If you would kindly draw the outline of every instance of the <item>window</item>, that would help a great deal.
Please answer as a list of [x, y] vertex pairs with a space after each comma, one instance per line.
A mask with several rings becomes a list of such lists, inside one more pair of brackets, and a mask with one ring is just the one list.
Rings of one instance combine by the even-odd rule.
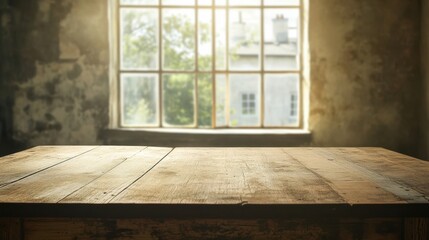
[[114, 107], [121, 127], [181, 127], [185, 128], [298, 127], [302, 125], [301, 103], [302, 61], [301, 25], [302, 11], [301, 0], [119, 0], [115, 0], [113, 22], [116, 39], [114, 45], [117, 62], [115, 69], [118, 105]]
[[292, 117], [296, 117], [297, 115], [297, 101], [298, 101], [296, 93], [291, 93], [290, 96], [290, 116]]
[[245, 115], [254, 115], [255, 113], [255, 106], [256, 108], [255, 99], [255, 94], [253, 93], [247, 93], [249, 94], [243, 93], [242, 96], [242, 114]]

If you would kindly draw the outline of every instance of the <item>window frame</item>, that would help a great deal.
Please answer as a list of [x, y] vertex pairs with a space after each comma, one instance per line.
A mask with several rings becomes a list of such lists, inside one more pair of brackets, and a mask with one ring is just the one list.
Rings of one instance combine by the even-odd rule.
[[[119, 0], [109, 0], [109, 17], [110, 55], [110, 117], [110, 128], [137, 129], [166, 128], [197, 129], [207, 129], [198, 126], [198, 74], [212, 74], [212, 124], [211, 129], [307, 129], [307, 123], [308, 99], [308, 90], [304, 89], [305, 77], [304, 53], [306, 30], [308, 27], [304, 21], [305, 4], [306, 0], [299, 0], [299, 5], [295, 6], [264, 6], [264, 0], [261, 0], [261, 5], [255, 6], [228, 6], [229, 0], [226, 0], [226, 6], [202, 6], [198, 5], [198, 0], [195, 0], [195, 4], [186, 6], [180, 5], [162, 5], [162, 0], [156, 5], [146, 5], [143, 7], [139, 5], [125, 4], [121, 5]], [[121, 70], [121, 43], [120, 8], [153, 8], [158, 9], [158, 42], [159, 46], [158, 57], [158, 70]], [[228, 88], [230, 74], [257, 74], [260, 78], [260, 122], [259, 126], [229, 126], [230, 123], [228, 110], [226, 116], [226, 126], [216, 126], [216, 74], [225, 74]], [[297, 62], [298, 68], [295, 70], [265, 70], [264, 66], [265, 62], [265, 49], [264, 34], [265, 21], [264, 17], [266, 9], [290, 9], [299, 9], [299, 17], [297, 49]], [[195, 13], [195, 69], [191, 71], [162, 70], [163, 59], [162, 48], [162, 33], [163, 9], [169, 8], [175, 9], [179, 8], [192, 9]], [[230, 9], [256, 9], [260, 10], [260, 47], [259, 58], [260, 70], [228, 70], [229, 62], [229, 19]], [[121, 79], [121, 74], [158, 74], [158, 107], [158, 124], [143, 126], [124, 125], [122, 120]], [[273, 126], [265, 126], [264, 122], [265, 104], [264, 105], [265, 95], [264, 89], [266, 74], [295, 74], [299, 76], [297, 97], [298, 103], [297, 111], [298, 123], [295, 125]], [[194, 74], [195, 78], [194, 103], [194, 124], [191, 126], [163, 126], [163, 98], [162, 75], [172, 73], [189, 73]], [[200, 71], [198, 68], [199, 27], [198, 20], [199, 9], [211, 9], [212, 17], [212, 70]], [[215, 13], [217, 9], [225, 9], [227, 27], [226, 28], [226, 70], [216, 70], [216, 41], [215, 37], [216, 31], [216, 15]], [[227, 90], [226, 98], [229, 105], [229, 91]], [[212, 0], [212, 5], [216, 3]]]

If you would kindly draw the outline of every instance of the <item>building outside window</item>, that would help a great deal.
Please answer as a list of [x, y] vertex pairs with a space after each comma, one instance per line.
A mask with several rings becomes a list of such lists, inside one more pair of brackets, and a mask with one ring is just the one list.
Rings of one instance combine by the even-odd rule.
[[112, 28], [116, 40], [113, 44], [118, 61], [115, 68], [118, 102], [116, 109], [120, 127], [172, 127], [195, 128], [284, 127], [299, 127], [301, 123], [301, 83], [302, 79], [301, 28], [302, 9], [300, 0], [161, 0], [114, 0]]
[[291, 117], [295, 117], [297, 116], [297, 112], [298, 108], [297, 110], [298, 105], [297, 102], [298, 104], [297, 94], [295, 93], [291, 93], [290, 96], [290, 115]]
[[242, 96], [242, 115], [254, 115], [256, 111], [255, 110], [255, 105], [256, 107], [255, 100], [255, 94], [253, 93], [243, 93]]

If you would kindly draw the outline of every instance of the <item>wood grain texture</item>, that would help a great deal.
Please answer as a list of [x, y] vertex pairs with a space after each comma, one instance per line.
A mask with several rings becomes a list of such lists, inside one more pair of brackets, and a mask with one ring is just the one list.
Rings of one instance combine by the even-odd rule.
[[3, 240], [14, 240], [21, 239], [21, 222], [19, 218], [0, 218], [0, 239]]
[[216, 204], [244, 204], [307, 203], [344, 203], [343, 199], [328, 185], [315, 174], [286, 154], [279, 148], [175, 148], [157, 167], [127, 189], [111, 202], [118, 203], [151, 203], [188, 204], [193, 203]]
[[411, 203], [429, 203], [429, 181], [427, 177], [429, 173], [429, 162], [423, 161], [402, 155], [376, 148], [337, 148], [333, 149], [323, 149], [322, 151], [336, 159], [349, 167], [360, 171], [366, 173], [366, 178], [371, 181], [377, 184], [382, 188], [393, 193], [400, 198]]
[[[392, 203], [404, 203], [405, 201], [396, 195], [380, 187], [380, 181], [387, 181], [389, 180], [380, 176], [377, 179], [361, 169], [357, 167], [350, 166], [343, 156], [338, 156], [332, 153], [335, 149], [326, 150], [323, 148], [308, 148], [304, 149], [296, 148], [289, 148], [284, 151], [289, 154], [306, 167], [316, 173], [322, 178], [345, 199], [349, 204], [356, 204], [360, 203], [367, 204]], [[389, 182], [390, 186], [396, 186], [394, 182]]]
[[182, 239], [193, 240], [210, 239], [235, 240], [244, 239], [248, 240], [271, 239], [275, 240], [286, 239], [295, 239], [318, 240], [330, 239], [353, 240], [357, 239], [380, 240], [401, 240], [401, 219], [396, 218], [390, 219], [345, 219], [317, 218], [315, 219], [257, 219], [249, 220], [233, 219], [229, 220], [219, 219], [24, 219], [24, 225], [25, 239], [63, 240], [82, 239], [136, 239], [143, 240]]
[[[267, 205], [301, 205], [336, 204], [348, 207], [363, 204], [386, 206], [410, 206], [414, 211], [428, 208], [429, 172], [428, 163], [379, 148], [174, 148], [168, 148], [125, 146], [73, 147], [39, 147], [0, 159], [0, 174], [8, 184], [0, 188], [0, 204], [17, 203], [88, 204], [102, 203], [117, 204], [184, 204]], [[409, 216], [406, 208], [402, 207], [399, 214]]]
[[127, 188], [135, 181], [142, 177], [167, 155], [172, 149], [170, 148], [165, 148], [149, 147], [133, 156], [128, 158], [119, 165], [110, 171], [60, 201], [60, 202], [65, 203], [106, 203], [110, 201], [118, 194]]
[[0, 239], [200, 239], [386, 239], [427, 240], [429, 230], [429, 163], [379, 148], [184, 148], [114, 146], [82, 147], [36, 147], [20, 153], [0, 158], [0, 226]]
[[[8, 185], [0, 189], [0, 202], [21, 202], [44, 203], [56, 203], [75, 191], [90, 183], [127, 159], [142, 151], [146, 147], [129, 147], [101, 146], [72, 159], [28, 177], [19, 181]], [[31, 161], [43, 161], [43, 158], [35, 158]]]
[[0, 158], [0, 165], [1, 169], [0, 174], [0, 187], [12, 183], [57, 164], [70, 159], [95, 148], [95, 146], [41, 146], [33, 148]]
[[356, 161], [357, 158], [362, 157], [365, 161], [366, 165], [372, 168], [375, 168], [385, 175], [392, 179], [393, 181], [397, 181], [411, 186], [423, 194], [427, 196], [429, 195], [428, 173], [429, 173], [429, 161], [424, 161], [401, 154], [389, 150], [377, 148], [359, 148], [361, 154], [357, 155], [349, 161]]
[[406, 218], [404, 222], [404, 240], [416, 240], [429, 239], [429, 218]]

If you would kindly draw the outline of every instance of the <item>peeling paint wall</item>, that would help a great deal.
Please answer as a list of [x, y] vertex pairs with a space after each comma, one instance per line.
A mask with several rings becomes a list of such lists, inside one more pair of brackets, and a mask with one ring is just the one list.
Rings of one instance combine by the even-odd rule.
[[[417, 156], [420, 139], [419, 132], [421, 111], [419, 105], [422, 100], [420, 70], [420, 0], [310, 0], [311, 99], [310, 122], [314, 146], [380, 146]], [[3, 65], [13, 60], [12, 69], [2, 75], [0, 84], [11, 83], [8, 87], [1, 86], [2, 91], [13, 92], [13, 104], [9, 104], [13, 113], [13, 139], [26, 145], [55, 144], [95, 144], [104, 142], [100, 134], [108, 124], [108, 67], [107, 0], [40, 0], [34, 1], [15, 0], [9, 1], [14, 32], [13, 37], [13, 52], [10, 59], [0, 58]], [[2, 30], [7, 29], [9, 25], [2, 22]], [[2, 49], [6, 46], [2, 41]]]
[[14, 84], [15, 92], [13, 111], [14, 124], [13, 129], [14, 139], [29, 146], [45, 144], [96, 144], [102, 142], [98, 134], [107, 126], [108, 120], [108, 45], [107, 22], [107, 1], [101, 0], [64, 0], [60, 1], [44, 0], [33, 1], [15, 0], [11, 2], [15, 21], [15, 32], [16, 52], [18, 64], [14, 70], [17, 74]]
[[314, 145], [321, 146], [380, 146], [416, 156], [418, 153], [420, 116], [421, 80], [419, 75], [420, 55], [419, 49], [420, 29], [420, 0], [367, 0], [363, 1], [347, 0], [311, 0], [310, 6], [311, 90], [310, 128], [313, 133]]

